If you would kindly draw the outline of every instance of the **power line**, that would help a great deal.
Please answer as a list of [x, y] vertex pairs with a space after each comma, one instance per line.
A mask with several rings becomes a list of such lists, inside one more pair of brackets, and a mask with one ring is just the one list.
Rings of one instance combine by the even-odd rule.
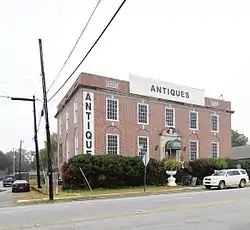
[[125, 4], [126, 0], [123, 0], [123, 1], [117, 10], [108, 23], [102, 32], [94, 43], [91, 47], [87, 53], [77, 66], [74, 70], [66, 80], [56, 92], [52, 95], [48, 101], [49, 103], [58, 93], [65, 85], [77, 70], [85, 60], [88, 56], [92, 50], [101, 38], [108, 28], [112, 22], [119, 12], [123, 6]]
[[4, 98], [8, 99], [12, 98], [10, 96], [2, 95], [0, 95], [0, 98]]
[[60, 75], [67, 63], [74, 51], [80, 40], [82, 36], [86, 30], [91, 20], [95, 13], [95, 12], [102, 0], [99, 0], [96, 5], [89, 18], [86, 24], [81, 33], [72, 49], [64, 63], [59, 72], [49, 87], [47, 91], [47, 93], [48, 93]]

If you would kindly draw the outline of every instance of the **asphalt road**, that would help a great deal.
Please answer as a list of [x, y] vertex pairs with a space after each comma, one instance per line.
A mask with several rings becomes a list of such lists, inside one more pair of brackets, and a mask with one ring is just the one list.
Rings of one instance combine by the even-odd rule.
[[[0, 208], [8, 207], [10, 206], [14, 206], [15, 204], [14, 199], [15, 199], [14, 195], [16, 194], [12, 194], [11, 189], [10, 187], [6, 188], [5, 189], [2, 185], [2, 181], [0, 181]], [[0, 225], [1, 227], [1, 223]]]
[[208, 230], [212, 229], [221, 230], [249, 230], [250, 224], [250, 220], [249, 216], [250, 210], [250, 188], [243, 189], [233, 189], [221, 191], [217, 190], [213, 191], [191, 192], [175, 194], [157, 195], [145, 197], [112, 199], [49, 204], [0, 208], [0, 230], [29, 229], [56, 230], [71, 229], [116, 230], [162, 230], [166, 229], [171, 230]]

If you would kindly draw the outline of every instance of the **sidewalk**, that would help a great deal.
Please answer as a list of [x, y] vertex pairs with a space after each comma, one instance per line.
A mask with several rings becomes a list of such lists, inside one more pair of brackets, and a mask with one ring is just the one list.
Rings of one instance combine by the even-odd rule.
[[[130, 197], [155, 195], [164, 194], [168, 194], [182, 192], [187, 192], [197, 190], [202, 190], [202, 187], [182, 187], [180, 188], [175, 188], [158, 191], [145, 191], [147, 192], [140, 191], [142, 192], [134, 191], [126, 192], [114, 193], [87, 195], [82, 195], [59, 197], [54, 197], [54, 202], [59, 201], [63, 202], [64, 200], [65, 202], [70, 201], [91, 200], [98, 199], [119, 198], [124, 197]], [[29, 204], [46, 203], [50, 202], [48, 197], [44, 198], [30, 199], [25, 199], [17, 200], [16, 203], [21, 205], [22, 204]]]

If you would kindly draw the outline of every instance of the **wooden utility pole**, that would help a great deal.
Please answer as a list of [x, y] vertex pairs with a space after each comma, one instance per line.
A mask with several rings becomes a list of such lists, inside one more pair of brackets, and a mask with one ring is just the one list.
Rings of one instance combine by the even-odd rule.
[[19, 156], [19, 179], [21, 179], [21, 174], [22, 168], [21, 170], [22, 164], [22, 140], [20, 140]]
[[46, 128], [47, 149], [48, 159], [48, 167], [49, 185], [49, 198], [52, 202], [53, 198], [53, 179], [52, 170], [51, 151], [51, 144], [50, 131], [48, 114], [47, 97], [46, 84], [44, 66], [43, 55], [42, 40], [40, 39], [38, 40], [39, 44], [40, 58], [41, 71], [42, 81], [44, 108]]

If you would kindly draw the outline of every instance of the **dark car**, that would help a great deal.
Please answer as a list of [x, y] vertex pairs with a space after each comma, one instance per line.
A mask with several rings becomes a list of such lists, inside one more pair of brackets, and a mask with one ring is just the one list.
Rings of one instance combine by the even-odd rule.
[[25, 180], [16, 180], [12, 185], [12, 191], [13, 193], [18, 192], [29, 192], [30, 190], [30, 184]]
[[7, 177], [6, 175], [3, 179], [3, 187], [11, 186], [14, 182], [15, 180], [15, 176], [9, 175]]

